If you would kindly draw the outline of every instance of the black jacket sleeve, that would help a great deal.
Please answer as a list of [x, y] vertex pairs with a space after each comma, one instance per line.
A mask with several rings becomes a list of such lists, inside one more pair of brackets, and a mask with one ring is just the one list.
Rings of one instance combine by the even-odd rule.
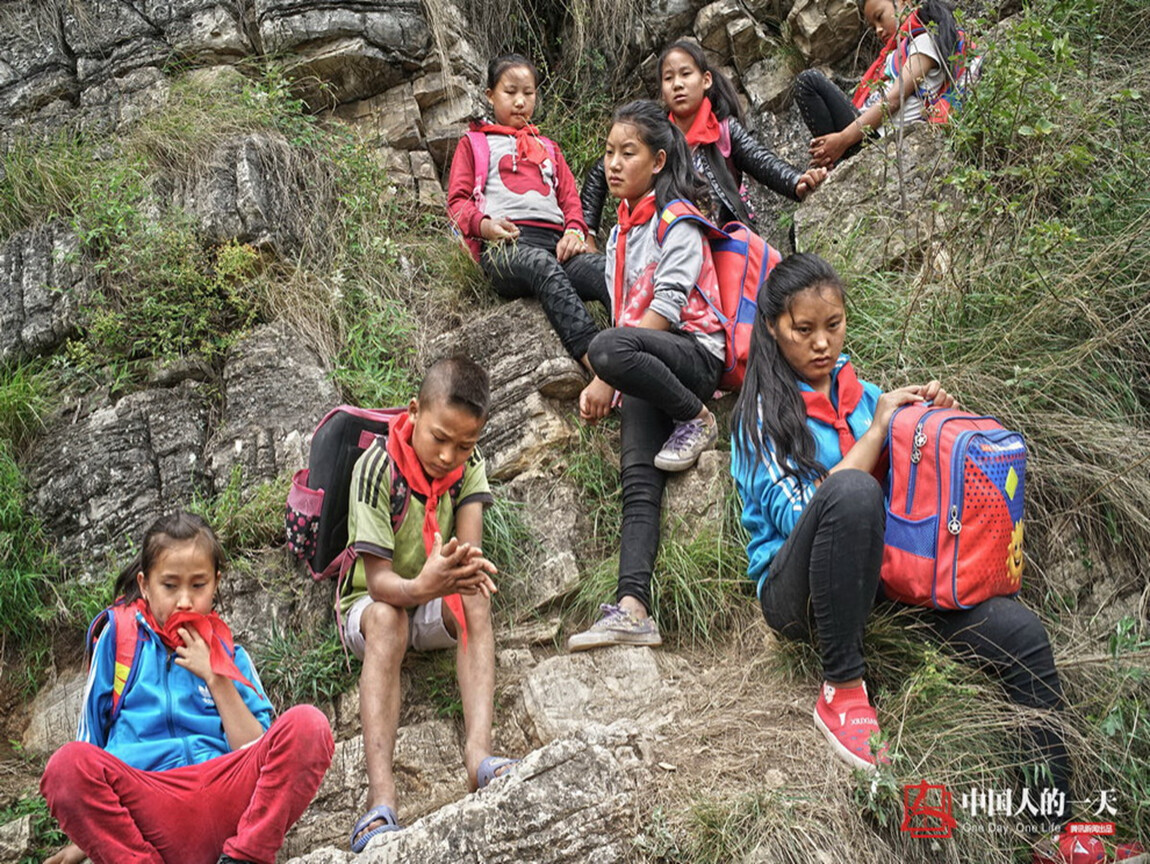
[[598, 159], [594, 163], [585, 177], [580, 197], [585, 222], [591, 234], [597, 234], [601, 222], [603, 206], [607, 197], [607, 186], [604, 167], [602, 159]]
[[[733, 117], [728, 121], [731, 141], [731, 161], [738, 170], [748, 175], [777, 193], [793, 200], [799, 200], [794, 190], [803, 173], [789, 164], [761, 144], [743, 127]], [[584, 198], [584, 213], [587, 214], [586, 198]]]

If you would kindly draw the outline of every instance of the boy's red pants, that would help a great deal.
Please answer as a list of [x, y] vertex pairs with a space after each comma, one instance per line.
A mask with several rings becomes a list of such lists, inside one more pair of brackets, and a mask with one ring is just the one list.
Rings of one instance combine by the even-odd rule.
[[158, 772], [138, 771], [104, 750], [85, 742], [71, 742], [60, 749], [50, 758], [39, 786], [63, 832], [97, 864], [215, 864], [222, 851], [234, 858], [264, 864], [273, 864], [286, 832], [310, 803], [331, 761], [334, 748], [329, 722], [320, 710], [306, 705], [293, 707], [280, 716], [263, 736], [247, 747], [199, 764]]

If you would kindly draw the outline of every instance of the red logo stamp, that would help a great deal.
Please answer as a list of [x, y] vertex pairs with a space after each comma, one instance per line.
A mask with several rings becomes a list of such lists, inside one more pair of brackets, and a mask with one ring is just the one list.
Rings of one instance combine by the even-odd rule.
[[900, 830], [916, 838], [949, 838], [956, 823], [952, 811], [952, 797], [945, 785], [929, 784], [924, 780], [917, 784], [904, 786], [904, 815]]

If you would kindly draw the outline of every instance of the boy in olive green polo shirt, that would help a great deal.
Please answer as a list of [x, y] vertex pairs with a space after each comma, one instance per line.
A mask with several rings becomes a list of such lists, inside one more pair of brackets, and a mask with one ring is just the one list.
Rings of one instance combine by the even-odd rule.
[[378, 439], [359, 457], [352, 474], [347, 535], [358, 556], [339, 602], [344, 642], [363, 662], [360, 680], [360, 708], [369, 788], [367, 811], [351, 831], [351, 850], [361, 852], [372, 836], [399, 828], [396, 816], [397, 801], [392, 763], [400, 710], [400, 665], [407, 649], [427, 650], [458, 645], [457, 668], [465, 726], [464, 760], [471, 788], [479, 788], [507, 771], [512, 761], [491, 755], [494, 678], [494, 648], [490, 600], [496, 568], [481, 552], [484, 507], [492, 502], [483, 459], [475, 447], [490, 410], [487, 373], [470, 359], [455, 357], [434, 363], [407, 412], [392, 423], [387, 439]]

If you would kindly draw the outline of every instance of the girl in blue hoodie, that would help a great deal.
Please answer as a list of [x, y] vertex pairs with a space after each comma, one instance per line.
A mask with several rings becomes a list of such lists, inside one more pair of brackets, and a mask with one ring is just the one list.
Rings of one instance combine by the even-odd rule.
[[86, 856], [97, 864], [204, 864], [234, 862], [273, 864], [285, 834], [312, 799], [332, 758], [333, 742], [327, 718], [313, 706], [295, 706], [272, 723], [273, 712], [246, 651], [233, 644], [229, 628], [212, 609], [225, 557], [213, 530], [198, 516], [180, 512], [155, 521], [145, 536], [139, 559], [123, 572], [118, 587], [125, 595], [110, 612], [92, 652], [77, 740], [59, 749], [47, 763], [40, 790], [72, 844], [56, 853], [45, 864], [76, 864]]

